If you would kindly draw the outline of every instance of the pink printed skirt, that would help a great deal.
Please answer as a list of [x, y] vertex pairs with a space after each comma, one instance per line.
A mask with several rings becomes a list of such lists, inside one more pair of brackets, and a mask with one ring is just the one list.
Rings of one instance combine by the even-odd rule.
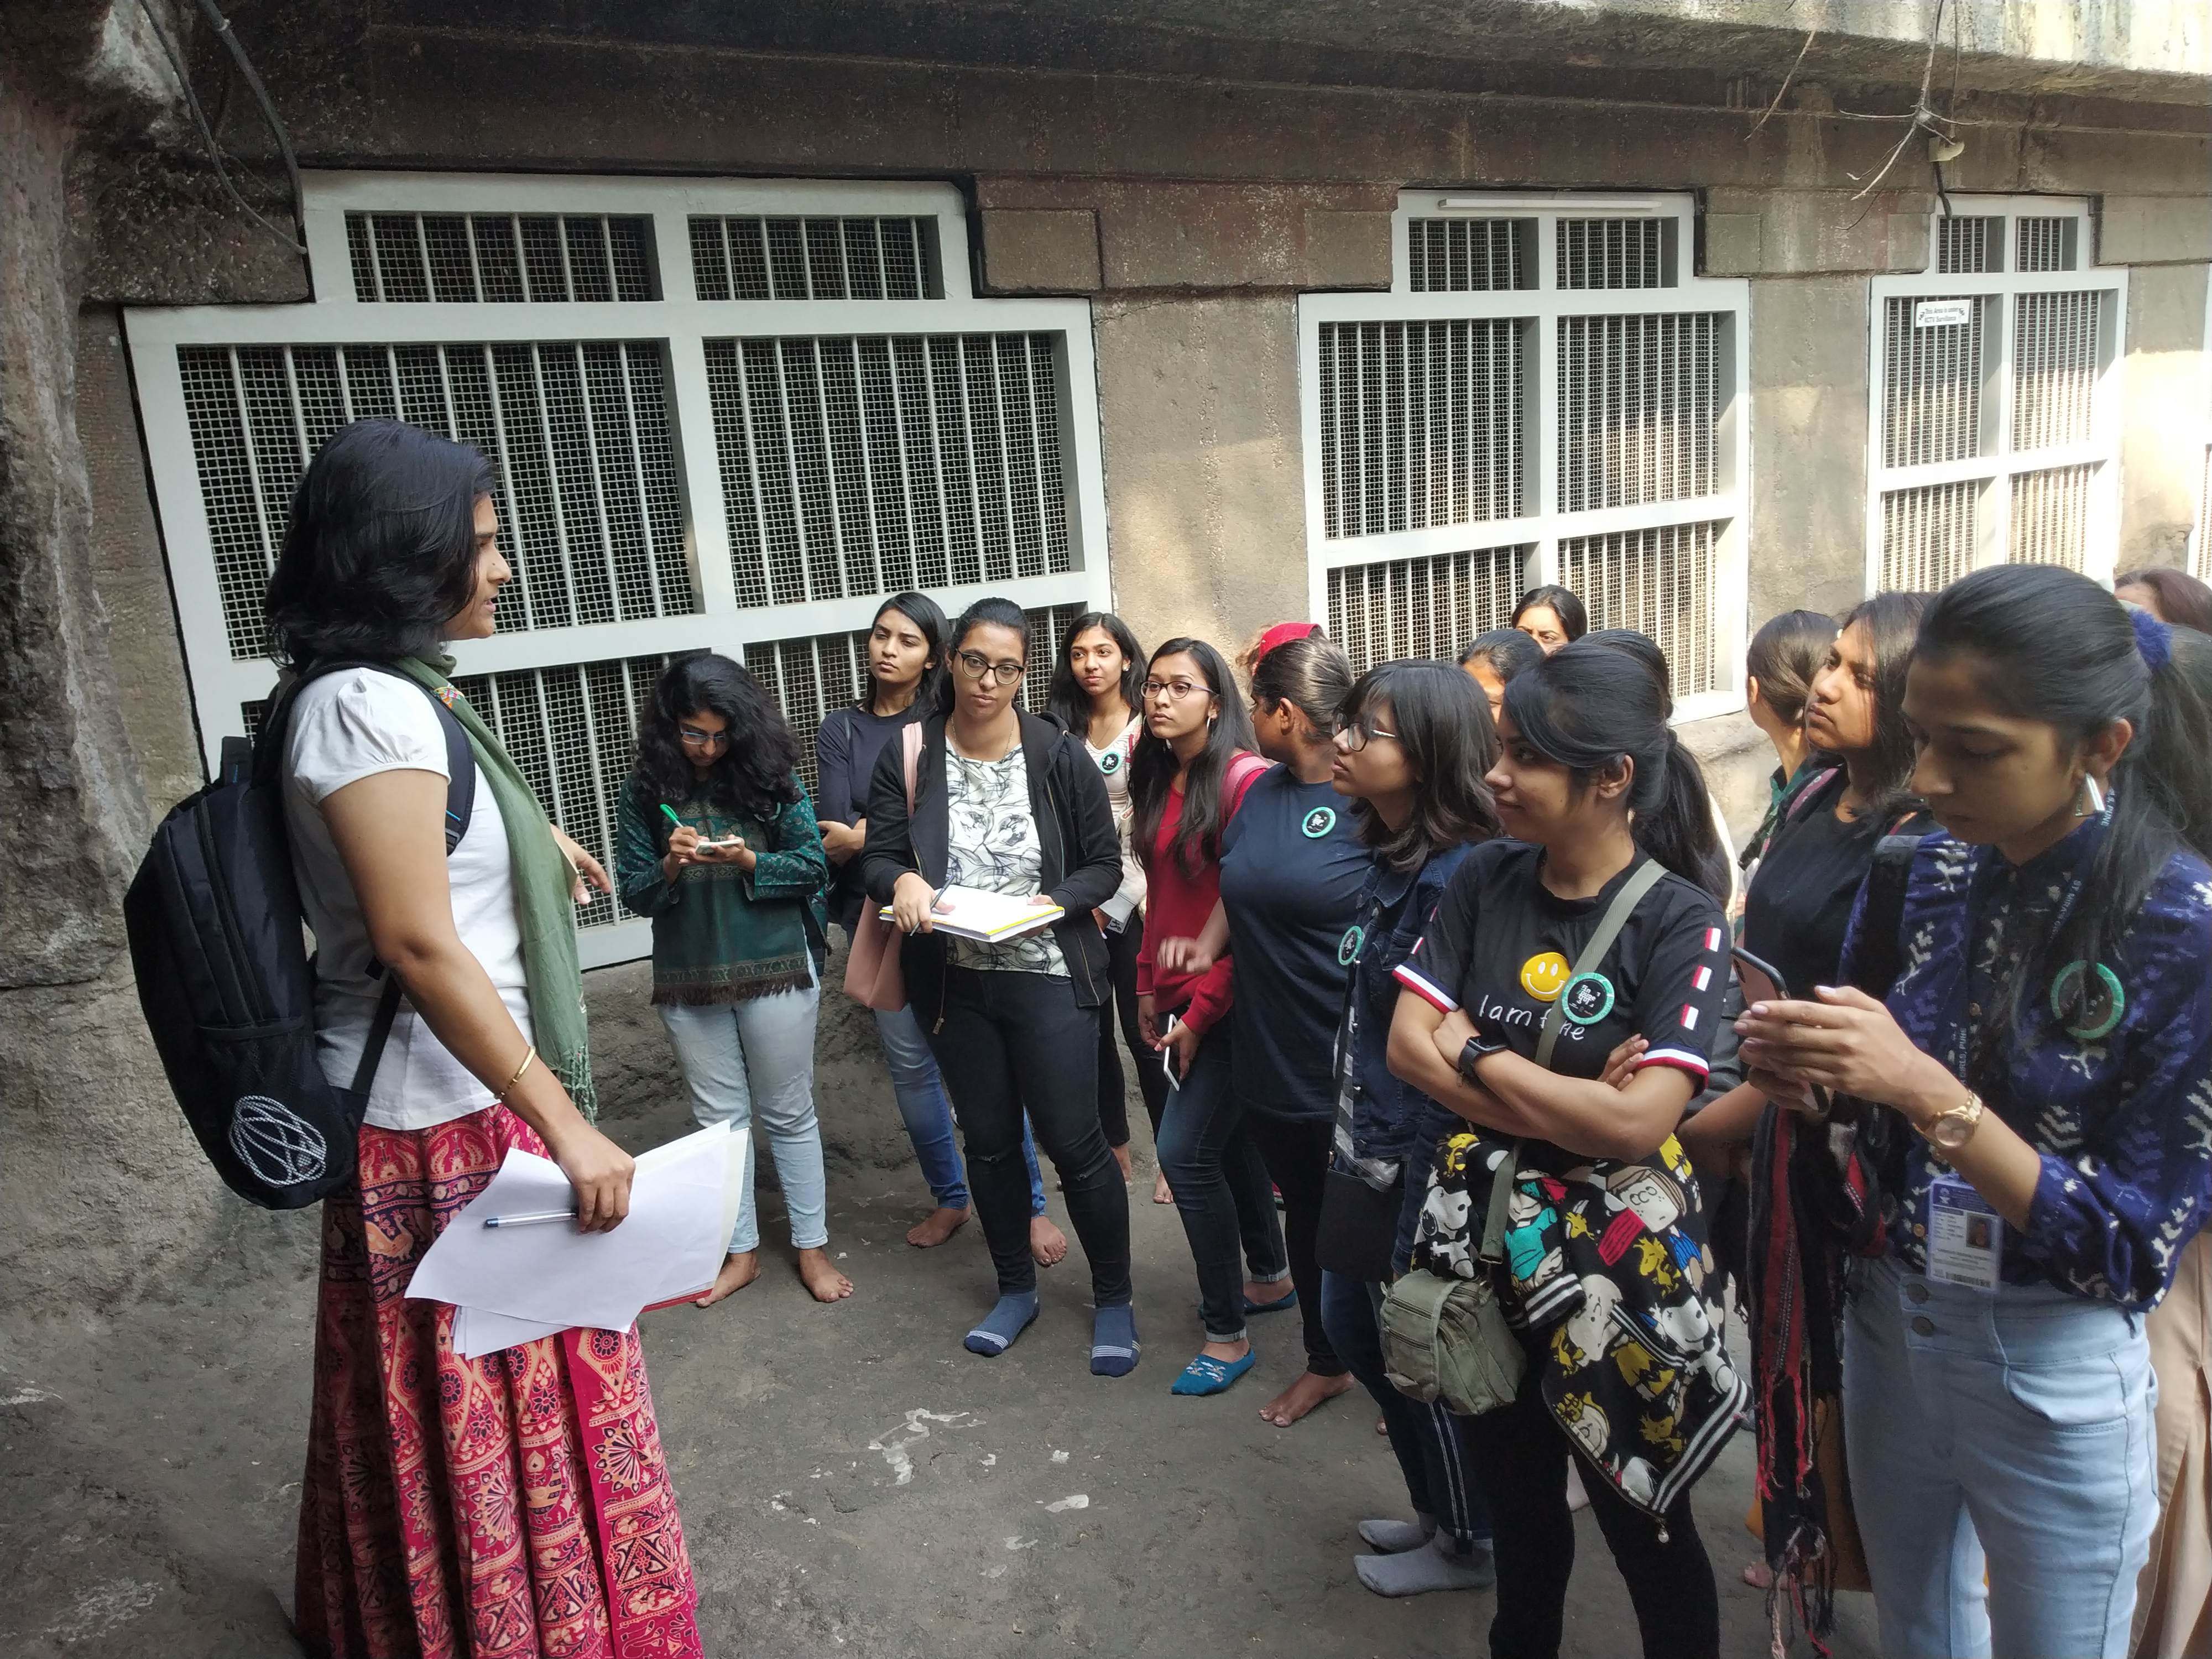
[[695, 1586], [635, 1334], [578, 1329], [468, 1361], [452, 1352], [450, 1306], [404, 1298], [414, 1267], [437, 1235], [488, 1183], [510, 1146], [544, 1154], [543, 1143], [507, 1109], [495, 1105], [459, 1120], [416, 1132], [362, 1128], [357, 1189], [326, 1200], [311, 1423], [296, 1561], [296, 1632], [311, 1653], [359, 1659], [699, 1659]]

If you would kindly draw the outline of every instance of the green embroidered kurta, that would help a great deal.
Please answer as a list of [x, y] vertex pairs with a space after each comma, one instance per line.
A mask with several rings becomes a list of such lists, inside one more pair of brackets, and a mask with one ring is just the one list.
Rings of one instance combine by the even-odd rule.
[[741, 835], [757, 856], [750, 872], [732, 864], [686, 866], [672, 884], [661, 866], [673, 829], [657, 800], [641, 799], [634, 782], [622, 792], [618, 809], [616, 882], [624, 908], [653, 921], [653, 1004], [725, 1005], [813, 984], [812, 939], [824, 936], [821, 897], [829, 872], [811, 799], [794, 777], [799, 797], [769, 822], [726, 815], [695, 799], [669, 803], [682, 821], [709, 839]]

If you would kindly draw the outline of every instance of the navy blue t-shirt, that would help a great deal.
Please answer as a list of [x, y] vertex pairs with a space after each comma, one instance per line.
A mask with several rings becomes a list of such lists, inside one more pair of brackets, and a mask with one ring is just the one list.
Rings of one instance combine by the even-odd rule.
[[1231, 1011], [1234, 1087], [1247, 1109], [1280, 1117], [1327, 1120], [1334, 1115], [1333, 1041], [1350, 969], [1340, 948], [1356, 916], [1372, 856], [1358, 838], [1351, 802], [1328, 782], [1304, 783], [1280, 764], [1255, 779], [1223, 836], [1220, 890], [1231, 930], [1235, 992]]
[[[815, 799], [817, 818], [850, 825], [866, 817], [868, 788], [878, 758], [902, 727], [917, 719], [920, 710], [912, 705], [895, 714], [880, 715], [855, 704], [831, 711], [817, 731], [816, 744], [819, 781]], [[858, 855], [830, 868], [828, 906], [831, 918], [850, 933], [857, 924], [864, 896]]]

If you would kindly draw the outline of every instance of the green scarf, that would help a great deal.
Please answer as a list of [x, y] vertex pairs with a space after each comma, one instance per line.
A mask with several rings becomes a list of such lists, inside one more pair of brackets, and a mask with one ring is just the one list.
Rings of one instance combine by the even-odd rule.
[[453, 665], [449, 657], [433, 662], [410, 657], [392, 665], [428, 689], [450, 709], [468, 735], [481, 781], [488, 786], [505, 822], [534, 1038], [539, 1057], [560, 1079], [586, 1121], [596, 1121], [598, 1109], [592, 1073], [572, 898], [575, 873], [553, 836], [549, 817], [497, 737], [447, 678]]

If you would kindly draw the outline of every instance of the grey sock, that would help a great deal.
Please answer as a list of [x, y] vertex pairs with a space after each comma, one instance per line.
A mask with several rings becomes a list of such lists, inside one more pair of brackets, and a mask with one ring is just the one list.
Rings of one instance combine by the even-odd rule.
[[1378, 1518], [1362, 1521], [1357, 1528], [1361, 1539], [1376, 1550], [1389, 1555], [1419, 1548], [1437, 1531], [1435, 1518], [1417, 1513], [1413, 1522]]
[[1378, 1595], [1397, 1597], [1443, 1590], [1479, 1589], [1490, 1587], [1495, 1581], [1495, 1565], [1490, 1547], [1480, 1544], [1470, 1553], [1462, 1553], [1441, 1532], [1421, 1547], [1405, 1553], [1355, 1557], [1355, 1568], [1363, 1584]]

